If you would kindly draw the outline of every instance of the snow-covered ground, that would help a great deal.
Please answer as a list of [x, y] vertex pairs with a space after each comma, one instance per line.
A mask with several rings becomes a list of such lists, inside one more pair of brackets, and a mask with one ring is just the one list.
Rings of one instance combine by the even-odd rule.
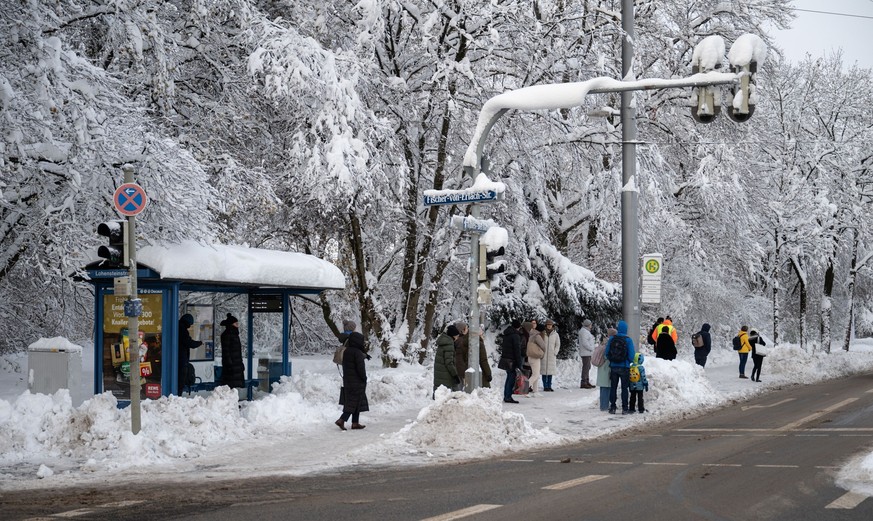
[[[705, 371], [682, 357], [673, 363], [648, 357], [645, 364], [650, 385], [646, 398], [646, 415], [610, 415], [599, 411], [599, 389], [579, 390], [580, 361], [560, 361], [554, 385], [556, 392], [521, 398], [519, 405], [502, 404], [503, 371], [495, 371], [495, 387], [470, 394], [441, 392], [431, 400], [432, 368], [413, 366], [382, 370], [375, 356], [368, 366], [370, 411], [361, 415], [364, 430], [342, 432], [333, 423], [341, 412], [337, 402], [340, 378], [328, 356], [293, 358], [293, 376], [275, 385], [273, 391], [252, 402], [239, 402], [237, 392], [226, 388], [196, 396], [142, 402], [142, 431], [135, 436], [130, 433], [129, 409], [118, 409], [111, 394], [93, 396], [75, 408], [66, 389], [50, 396], [27, 392], [27, 354], [0, 357], [0, 490], [51, 487], [134, 480], [146, 466], [152, 478], [183, 480], [195, 473], [220, 479], [270, 474], [297, 475], [372, 465], [424, 465], [486, 457], [512, 450], [532, 449], [595, 438], [604, 434], [675, 419], [765, 391], [773, 386], [824, 380], [873, 369], [873, 340], [853, 342], [851, 353], [811, 354], [793, 346], [779, 346], [765, 359], [761, 384], [737, 378], [736, 354], [728, 349], [714, 351]], [[841, 470], [837, 478], [839, 486], [873, 497], [873, 453], [861, 453]], [[92, 386], [93, 348], [83, 348], [83, 386]]]

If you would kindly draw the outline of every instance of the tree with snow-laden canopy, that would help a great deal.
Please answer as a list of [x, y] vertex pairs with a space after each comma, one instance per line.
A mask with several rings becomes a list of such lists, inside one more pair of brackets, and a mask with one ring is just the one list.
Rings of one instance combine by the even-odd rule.
[[[65, 0], [0, 4], [0, 286], [0, 316], [16, 317], [6, 338], [53, 336], [60, 330], [89, 334], [89, 295], [69, 278], [98, 244], [94, 226], [112, 215], [110, 195], [121, 180], [118, 165], [131, 161], [152, 202], [140, 222], [140, 241], [192, 238], [311, 253], [336, 263], [347, 276], [347, 290], [295, 308], [298, 323], [327, 325], [294, 330], [302, 350], [320, 349], [344, 318], [357, 317], [386, 364], [423, 359], [436, 332], [469, 312], [468, 238], [447, 223], [467, 207], [422, 207], [422, 191], [467, 187], [461, 164], [482, 104], [498, 93], [531, 85], [583, 81], [595, 76], [620, 77], [621, 16], [619, 0], [542, 1], [304, 0], [271, 3], [251, 0]], [[760, 70], [758, 110], [743, 127], [722, 118], [704, 127], [691, 120], [686, 91], [668, 90], [637, 93], [641, 249], [665, 254], [664, 305], [643, 308], [644, 319], [669, 313], [687, 332], [708, 320], [719, 334], [736, 328], [740, 321], [770, 316], [779, 338], [822, 341], [800, 322], [828, 308], [840, 328], [847, 309], [868, 332], [873, 321], [864, 297], [870, 292], [868, 186], [871, 114], [843, 104], [855, 119], [830, 119], [839, 98], [817, 93], [842, 84], [869, 85], [870, 71], [847, 71], [835, 63], [821, 80], [788, 66], [773, 55]], [[583, 317], [602, 327], [619, 319], [620, 240], [619, 205], [621, 144], [615, 96], [599, 95], [577, 108], [516, 114], [493, 129], [489, 144], [492, 178], [507, 184], [507, 198], [484, 213], [509, 231], [508, 268], [488, 313], [495, 328], [512, 318], [553, 317], [568, 346]], [[717, 1], [680, 0], [636, 2], [635, 78], [673, 78], [688, 75], [694, 45], [716, 32], [731, 42], [741, 34], [788, 23], [787, 0]], [[804, 104], [787, 92], [804, 89], [797, 72], [809, 75]], [[607, 118], [588, 116], [595, 108]]]

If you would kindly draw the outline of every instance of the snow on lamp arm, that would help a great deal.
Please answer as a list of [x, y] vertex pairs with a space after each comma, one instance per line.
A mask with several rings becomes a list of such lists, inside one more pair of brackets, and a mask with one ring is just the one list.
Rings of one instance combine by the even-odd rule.
[[[706, 37], [695, 49], [692, 61], [692, 75], [686, 78], [670, 79], [653, 78], [640, 80], [622, 81], [607, 77], [597, 77], [582, 82], [536, 85], [505, 92], [489, 99], [483, 106], [479, 114], [478, 123], [464, 157], [464, 171], [471, 179], [475, 179], [480, 171], [485, 142], [492, 127], [508, 110], [549, 110], [573, 108], [582, 104], [586, 95], [593, 94], [689, 87], [693, 87], [692, 100], [696, 90], [704, 88], [711, 90], [720, 85], [735, 85], [734, 100], [728, 110], [730, 114], [744, 116], [743, 100], [747, 100], [749, 108], [745, 119], [731, 118], [737, 121], [745, 121], [750, 115], [756, 100], [754, 88], [754, 71], [766, 56], [767, 49], [762, 39], [756, 35], [744, 34], [738, 38], [730, 50], [729, 57], [732, 72], [718, 72], [724, 58], [724, 40], [718, 36]], [[715, 93], [713, 93], [703, 115], [715, 110]], [[744, 77], [749, 84], [743, 88]]]

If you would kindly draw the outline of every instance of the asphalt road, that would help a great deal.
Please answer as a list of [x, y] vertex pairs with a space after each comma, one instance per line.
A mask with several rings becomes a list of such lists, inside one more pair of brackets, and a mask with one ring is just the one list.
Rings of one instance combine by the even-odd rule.
[[834, 485], [834, 472], [848, 458], [870, 448], [873, 441], [873, 375], [863, 375], [817, 384], [783, 389], [691, 419], [630, 434], [555, 449], [517, 454], [502, 459], [418, 468], [372, 468], [354, 472], [298, 478], [279, 477], [220, 482], [192, 477], [183, 483], [160, 486], [137, 485], [138, 502], [129, 502], [131, 488], [113, 486], [3, 493], [0, 503], [0, 518], [7, 520], [30, 519], [149, 520], [184, 519], [216, 521], [241, 519], [274, 520], [478, 520], [613, 520], [617, 519], [666, 520], [873, 520], [873, 499], [848, 493]]

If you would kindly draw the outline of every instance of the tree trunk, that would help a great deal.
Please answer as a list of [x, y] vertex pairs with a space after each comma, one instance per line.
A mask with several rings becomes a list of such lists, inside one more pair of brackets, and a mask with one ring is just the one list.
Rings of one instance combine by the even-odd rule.
[[778, 300], [779, 274], [780, 258], [780, 253], [781, 246], [779, 241], [778, 228], [774, 234], [775, 245], [774, 252], [774, 256], [773, 277], [771, 282], [772, 286], [773, 325], [773, 333], [774, 345], [778, 345], [779, 335], [779, 324], [780, 310]]
[[855, 283], [857, 274], [858, 248], [858, 235], [853, 227], [849, 229], [852, 234], [852, 258], [851, 258], [847, 292], [849, 301], [848, 318], [843, 346], [843, 350], [848, 352], [853, 333], [854, 314]]
[[806, 325], [807, 303], [807, 294], [806, 275], [797, 257], [791, 257], [791, 266], [793, 267], [798, 278], [799, 306], [798, 317], [799, 321], [798, 325], [799, 329], [799, 340], [800, 348], [804, 350], [807, 337]]
[[824, 293], [821, 306], [821, 325], [820, 329], [821, 337], [821, 344], [826, 353], [830, 353], [831, 349], [832, 307], [832, 298], [834, 282], [834, 260], [836, 253], [838, 239], [834, 235], [834, 242], [832, 251], [827, 260], [827, 266], [824, 279]]

